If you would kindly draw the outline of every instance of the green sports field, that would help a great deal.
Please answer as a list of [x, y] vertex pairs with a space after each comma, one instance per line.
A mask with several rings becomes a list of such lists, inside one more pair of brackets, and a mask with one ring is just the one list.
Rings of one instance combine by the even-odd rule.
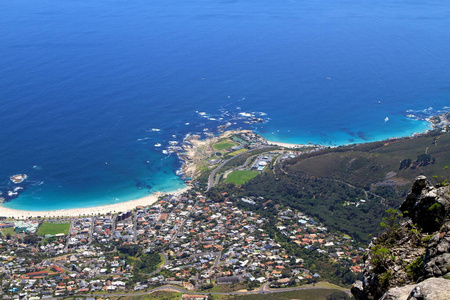
[[256, 171], [235, 171], [231, 173], [230, 173], [226, 179], [225, 180], [226, 183], [233, 183], [237, 185], [240, 185], [245, 183], [251, 179], [255, 177], [260, 173]]
[[60, 223], [49, 222], [45, 222], [39, 227], [38, 231], [38, 235], [42, 235], [43, 236], [49, 234], [53, 235], [57, 234], [62, 233], [66, 235], [68, 234], [70, 227], [70, 222]]

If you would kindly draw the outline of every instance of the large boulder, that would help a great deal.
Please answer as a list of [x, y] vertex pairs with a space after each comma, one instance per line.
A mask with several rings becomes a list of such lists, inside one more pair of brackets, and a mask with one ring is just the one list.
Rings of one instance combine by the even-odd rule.
[[440, 229], [439, 231], [434, 234], [429, 243], [427, 249], [425, 258], [424, 273], [424, 278], [435, 277], [440, 277], [448, 275], [450, 272], [450, 222], [446, 222]]
[[450, 280], [442, 278], [430, 278], [418, 284], [410, 285], [399, 287], [393, 288], [386, 292], [380, 300], [446, 300], [450, 299]]

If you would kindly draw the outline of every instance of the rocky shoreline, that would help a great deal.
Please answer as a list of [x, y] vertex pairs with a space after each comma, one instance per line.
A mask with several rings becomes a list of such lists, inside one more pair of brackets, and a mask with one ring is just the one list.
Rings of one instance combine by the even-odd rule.
[[217, 136], [212, 134], [206, 140], [201, 140], [199, 135], [191, 135], [185, 138], [182, 144], [183, 152], [177, 154], [182, 163], [182, 173], [185, 180], [188, 179], [194, 179], [198, 177], [201, 172], [200, 168], [202, 163], [215, 155], [215, 151], [213, 145], [222, 139], [226, 139], [234, 135], [238, 135], [242, 134], [250, 136], [254, 136], [255, 141], [268, 144], [266, 140], [250, 130], [230, 130], [224, 132]]

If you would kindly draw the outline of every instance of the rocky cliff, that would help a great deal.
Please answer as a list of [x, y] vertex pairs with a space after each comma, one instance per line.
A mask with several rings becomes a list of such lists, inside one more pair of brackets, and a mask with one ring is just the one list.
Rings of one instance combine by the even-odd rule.
[[[356, 282], [352, 287], [352, 292], [357, 300], [393, 299], [398, 300], [422, 300], [450, 299], [450, 256], [450, 186], [432, 186], [425, 176], [419, 176], [415, 181], [408, 195], [398, 210], [389, 210], [388, 215], [382, 225], [386, 227], [386, 231], [377, 238], [374, 238], [369, 247], [365, 263], [364, 274], [364, 280]], [[410, 219], [401, 223], [397, 222], [404, 217]]]

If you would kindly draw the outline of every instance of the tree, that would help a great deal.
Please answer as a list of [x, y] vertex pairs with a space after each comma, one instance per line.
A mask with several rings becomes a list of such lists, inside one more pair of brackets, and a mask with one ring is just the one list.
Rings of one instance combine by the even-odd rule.
[[431, 155], [427, 154], [421, 154], [417, 156], [417, 160], [416, 161], [419, 166], [426, 166], [432, 162]]
[[412, 162], [412, 160], [408, 158], [409, 159], [405, 159], [400, 162], [400, 165], [399, 170], [406, 169], [410, 167]]
[[30, 235], [26, 235], [23, 239], [23, 242], [27, 244], [33, 245], [37, 244], [37, 243], [39, 240], [38, 236], [34, 234], [28, 234]]

